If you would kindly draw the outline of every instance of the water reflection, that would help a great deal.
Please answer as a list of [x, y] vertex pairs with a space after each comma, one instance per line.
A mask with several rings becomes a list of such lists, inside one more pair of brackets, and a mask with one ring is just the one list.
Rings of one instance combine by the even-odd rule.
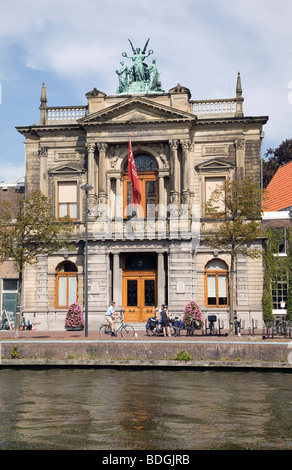
[[291, 428], [292, 395], [290, 374], [279, 373], [170, 370], [65, 369], [25, 370], [4, 369], [0, 371], [0, 449], [99, 449], [108, 450], [129, 449], [134, 450], [205, 449], [292, 449]]

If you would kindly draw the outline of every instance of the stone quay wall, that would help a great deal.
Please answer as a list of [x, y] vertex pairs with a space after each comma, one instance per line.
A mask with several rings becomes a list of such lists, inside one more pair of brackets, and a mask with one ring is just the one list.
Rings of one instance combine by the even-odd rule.
[[[37, 365], [93, 365], [106, 366], [110, 365], [145, 366], [190, 366], [203, 367], [218, 366], [222, 367], [227, 366], [246, 367], [283, 368], [292, 370], [292, 342], [286, 341], [276, 343], [271, 341], [263, 342], [242, 342], [230, 341], [218, 342], [206, 341], [184, 342], [142, 341], [128, 340], [99, 341], [83, 340], [45, 341], [9, 340], [0, 342], [0, 366]], [[175, 359], [180, 351], [187, 353], [189, 360], [179, 360]]]

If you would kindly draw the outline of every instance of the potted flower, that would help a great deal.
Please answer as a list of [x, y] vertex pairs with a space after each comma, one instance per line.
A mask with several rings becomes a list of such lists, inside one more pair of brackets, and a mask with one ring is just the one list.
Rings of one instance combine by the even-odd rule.
[[185, 306], [184, 313], [182, 319], [182, 320], [185, 326], [190, 326], [192, 321], [195, 323], [198, 328], [202, 328], [204, 324], [204, 319], [203, 315], [199, 306], [196, 302], [192, 300]]
[[84, 326], [85, 326], [85, 322], [81, 305], [77, 302], [73, 302], [68, 306], [65, 321], [65, 328], [69, 331], [83, 330]]

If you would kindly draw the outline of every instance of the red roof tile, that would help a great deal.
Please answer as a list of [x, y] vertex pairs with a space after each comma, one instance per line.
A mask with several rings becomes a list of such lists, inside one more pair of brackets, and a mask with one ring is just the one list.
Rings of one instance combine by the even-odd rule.
[[267, 193], [264, 203], [264, 211], [278, 211], [286, 208], [292, 205], [292, 161], [287, 164], [279, 168], [270, 182], [266, 189]]

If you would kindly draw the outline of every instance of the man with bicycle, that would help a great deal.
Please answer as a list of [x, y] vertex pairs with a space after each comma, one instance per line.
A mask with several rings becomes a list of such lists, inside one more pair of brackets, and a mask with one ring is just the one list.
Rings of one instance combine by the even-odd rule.
[[116, 303], [113, 301], [112, 301], [109, 306], [105, 315], [106, 321], [108, 321], [110, 325], [112, 333], [112, 336], [117, 336], [117, 335], [114, 330], [114, 325], [116, 321], [120, 318], [120, 314], [119, 313], [115, 311], [115, 307]]

